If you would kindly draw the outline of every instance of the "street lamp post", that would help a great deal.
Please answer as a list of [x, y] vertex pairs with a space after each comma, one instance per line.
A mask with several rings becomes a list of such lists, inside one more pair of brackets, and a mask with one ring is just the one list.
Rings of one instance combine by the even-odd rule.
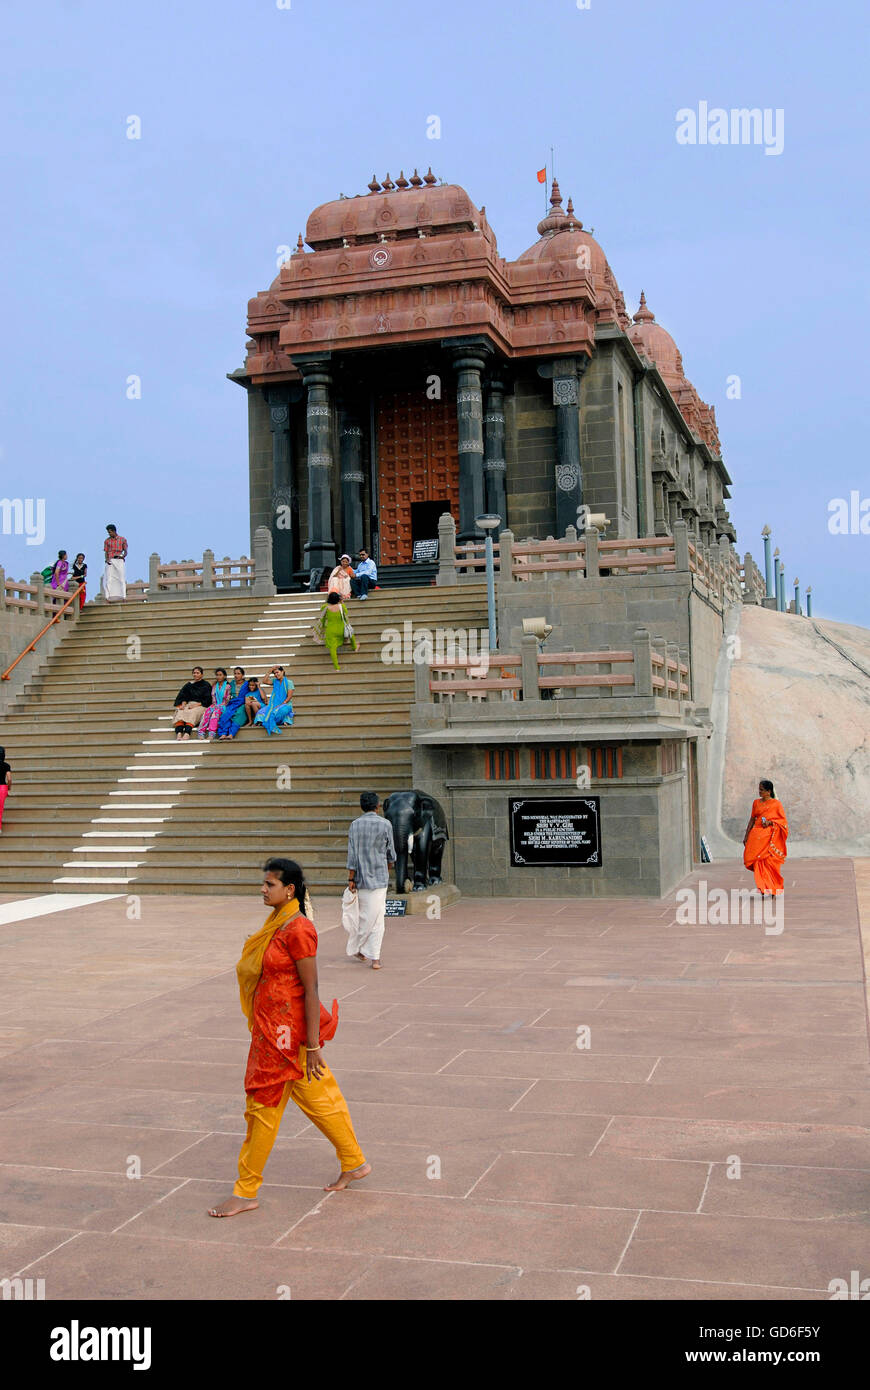
[[812, 617], [812, 586], [808, 586], [806, 590], [806, 617]]
[[793, 582], [794, 586], [794, 593], [795, 615], [801, 615], [800, 598], [799, 579], [795, 578]]
[[763, 538], [764, 548], [765, 584], [767, 598], [775, 597], [771, 549], [771, 531], [769, 526], [765, 525], [761, 533]]
[[475, 517], [475, 525], [485, 533], [485, 546], [489, 637], [489, 649], [492, 653], [497, 650], [497, 640], [495, 596], [493, 530], [502, 523], [499, 514], [486, 513]]

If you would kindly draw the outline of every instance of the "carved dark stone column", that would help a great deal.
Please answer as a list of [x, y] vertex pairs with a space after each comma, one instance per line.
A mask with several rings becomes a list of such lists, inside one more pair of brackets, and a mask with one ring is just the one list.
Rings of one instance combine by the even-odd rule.
[[362, 457], [362, 431], [359, 421], [359, 415], [355, 408], [348, 406], [341, 411], [339, 441], [342, 527], [342, 545], [353, 558], [364, 544], [364, 514], [363, 487], [365, 479]]
[[501, 530], [507, 525], [505, 442], [504, 383], [500, 376], [493, 376], [488, 384], [484, 421], [485, 431], [484, 453], [485, 503], [486, 512], [501, 516]]
[[277, 589], [289, 589], [292, 585], [296, 561], [294, 541], [294, 510], [299, 508], [294, 495], [292, 449], [290, 429], [290, 397], [288, 392], [275, 389], [267, 392], [273, 443], [273, 472], [271, 498], [271, 529], [273, 552], [273, 578]]
[[326, 353], [294, 361], [301, 371], [307, 394], [308, 536], [304, 549], [305, 564], [308, 569], [335, 567], [336, 549], [332, 531], [331, 485], [333, 459], [330, 354]]
[[583, 503], [583, 488], [579, 433], [580, 381], [589, 359], [585, 357], [565, 358], [542, 364], [538, 368], [538, 374], [543, 378], [552, 380], [552, 397], [556, 413], [556, 443], [555, 488], [556, 503], [555, 534], [563, 537], [567, 527], [578, 525], [578, 512]]
[[461, 541], [480, 539], [483, 534], [475, 527], [475, 517], [483, 513], [485, 506], [483, 420], [481, 376], [491, 349], [483, 339], [470, 339], [463, 342], [448, 340], [441, 344], [450, 350], [457, 375], [457, 404], [460, 513], [457, 539]]

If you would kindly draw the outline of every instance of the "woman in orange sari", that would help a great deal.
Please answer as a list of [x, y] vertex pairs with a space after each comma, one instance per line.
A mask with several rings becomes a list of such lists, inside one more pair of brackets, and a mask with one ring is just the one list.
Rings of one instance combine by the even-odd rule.
[[340, 1162], [340, 1176], [323, 1190], [338, 1191], [372, 1171], [357, 1142], [345, 1100], [322, 1055], [323, 1043], [334, 1036], [338, 1020], [337, 1000], [329, 1014], [318, 999], [316, 960], [317, 934], [312, 920], [300, 910], [300, 902], [311, 912], [302, 870], [294, 861], [278, 858], [267, 861], [262, 892], [264, 903], [273, 909], [262, 929], [247, 939], [237, 967], [241, 1004], [252, 1036], [245, 1079], [246, 1103], [246, 1135], [239, 1157], [239, 1175], [232, 1197], [208, 1211], [209, 1216], [226, 1217], [257, 1209], [256, 1195], [287, 1104], [290, 1098], [333, 1145]]
[[772, 897], [784, 891], [782, 869], [787, 853], [788, 822], [782, 804], [774, 795], [773, 782], [763, 779], [759, 784], [759, 797], [753, 801], [751, 813], [744, 837], [744, 866], [754, 871], [756, 885], [764, 898], [768, 892]]

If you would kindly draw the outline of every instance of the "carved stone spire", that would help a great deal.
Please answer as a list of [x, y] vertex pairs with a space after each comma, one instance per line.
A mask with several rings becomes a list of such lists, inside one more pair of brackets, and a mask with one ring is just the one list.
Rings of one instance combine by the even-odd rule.
[[645, 298], [645, 294], [642, 290], [638, 310], [633, 316], [633, 322], [637, 324], [642, 323], [655, 321], [655, 316], [649, 309]]

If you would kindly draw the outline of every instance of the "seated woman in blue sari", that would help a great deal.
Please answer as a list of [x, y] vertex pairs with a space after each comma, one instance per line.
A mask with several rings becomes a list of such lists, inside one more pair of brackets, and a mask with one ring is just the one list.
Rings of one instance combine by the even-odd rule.
[[246, 680], [244, 668], [235, 667], [233, 671], [233, 679], [230, 685], [230, 698], [224, 706], [217, 725], [217, 739], [221, 740], [235, 737], [238, 732], [248, 721], [246, 701], [256, 688], [256, 679]]
[[272, 670], [272, 683], [269, 701], [255, 716], [254, 723], [262, 726], [268, 735], [272, 735], [284, 724], [292, 725], [294, 716], [293, 707], [290, 701], [290, 692], [295, 688], [293, 682], [287, 678], [283, 666], [275, 666]]

